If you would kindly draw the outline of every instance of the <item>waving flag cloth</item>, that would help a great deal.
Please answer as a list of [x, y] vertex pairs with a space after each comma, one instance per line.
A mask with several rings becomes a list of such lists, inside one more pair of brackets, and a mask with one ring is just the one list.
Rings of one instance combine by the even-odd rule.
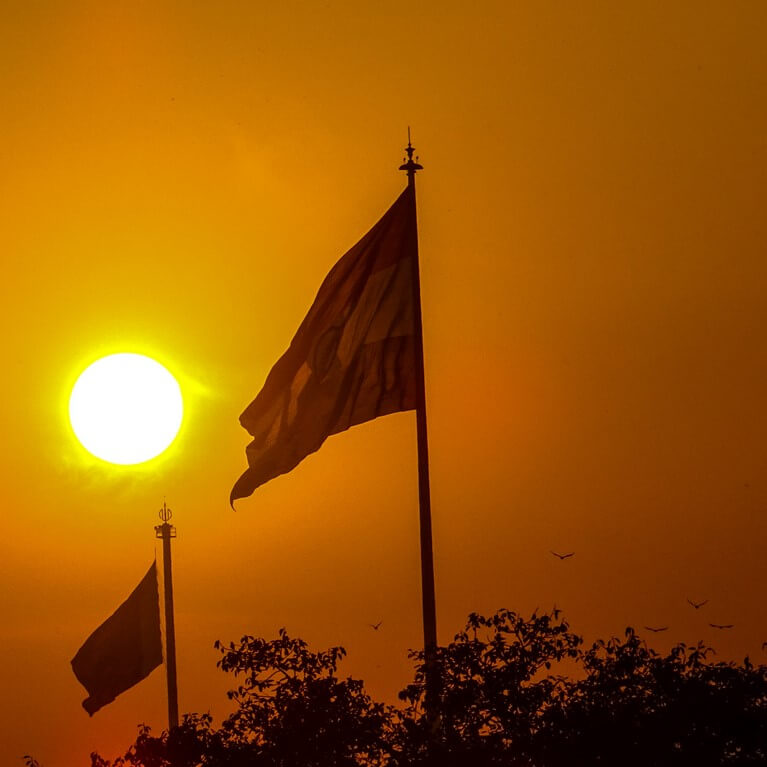
[[120, 694], [148, 676], [151, 671], [162, 663], [162, 653], [158, 585], [156, 564], [153, 563], [146, 575], [124, 603], [102, 624], [89, 636], [70, 663], [77, 678], [90, 694], [81, 704], [91, 716], [98, 710], [112, 701]]
[[375, 226], [337, 262], [322, 284], [314, 302], [288, 348], [269, 373], [262, 390], [242, 414], [239, 422], [254, 438], [246, 449], [249, 467], [232, 488], [230, 502], [250, 495], [258, 486], [293, 469], [305, 457], [319, 448], [327, 437], [382, 415], [416, 408], [415, 326], [414, 315], [417, 239], [414, 189], [408, 186]]

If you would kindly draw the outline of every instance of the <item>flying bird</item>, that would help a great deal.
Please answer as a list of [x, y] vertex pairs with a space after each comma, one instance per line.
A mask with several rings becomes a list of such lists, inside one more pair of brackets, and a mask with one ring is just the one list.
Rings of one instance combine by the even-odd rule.
[[717, 629], [730, 629], [734, 627], [734, 624], [719, 624], [709, 623], [709, 627], [710, 626]]
[[656, 627], [644, 626], [644, 628], [650, 631], [655, 633], [664, 631], [668, 630], [669, 626], [661, 627]]
[[551, 551], [552, 554], [557, 557], [561, 560], [563, 560], [573, 556], [575, 552], [572, 552], [564, 554], [560, 554], [554, 551]]
[[764, 650], [767, 646], [767, 642], [763, 642], [761, 646], [761, 649]]
[[375, 624], [368, 624], [373, 630], [378, 631], [380, 627], [382, 624], [382, 620]]
[[687, 598], [687, 602], [693, 607], [697, 610], [699, 609], [706, 604], [709, 600], [707, 599], [703, 601], [699, 602], [695, 602]]

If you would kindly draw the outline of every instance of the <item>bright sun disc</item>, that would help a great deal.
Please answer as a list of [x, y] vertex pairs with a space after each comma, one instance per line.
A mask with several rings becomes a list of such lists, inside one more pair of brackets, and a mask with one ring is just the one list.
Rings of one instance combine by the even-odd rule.
[[73, 387], [69, 402], [69, 417], [75, 435], [88, 452], [110, 463], [128, 465], [145, 462], [162, 453], [176, 437], [182, 421], [183, 405], [179, 384], [169, 371], [155, 360], [140, 354], [122, 353], [107, 356], [96, 361], [83, 371]]

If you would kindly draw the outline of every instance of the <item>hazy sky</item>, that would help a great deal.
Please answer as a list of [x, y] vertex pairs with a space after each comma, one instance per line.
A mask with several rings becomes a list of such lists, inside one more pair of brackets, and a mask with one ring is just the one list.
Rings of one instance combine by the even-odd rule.
[[[471, 610], [559, 608], [587, 639], [645, 625], [671, 626], [651, 640], [659, 649], [704, 638], [725, 658], [764, 660], [767, 521], [767, 284], [765, 192], [767, 185], [767, 6], [759, 2], [398, 3], [6, 1], [0, 26], [0, 233], [3, 262], [0, 308], [4, 330], [0, 627], [0, 755], [5, 764], [30, 751], [49, 767], [84, 765], [93, 748], [113, 757], [133, 740], [139, 722], [166, 724], [162, 669], [89, 720], [69, 661], [85, 638], [136, 586], [154, 556], [156, 513], [166, 497], [178, 529], [174, 550], [180, 709], [225, 715], [228, 679], [215, 668], [214, 640], [274, 634], [281, 625], [316, 646], [346, 645], [345, 672], [366, 678], [372, 695], [390, 700], [410, 678], [406, 651], [421, 642], [414, 415], [397, 413], [334, 437], [296, 469], [229, 510], [228, 490], [244, 468], [248, 436], [237, 420], [294, 334], [330, 266], [384, 213], [406, 182], [398, 171], [408, 123], [423, 166], [418, 186], [439, 632], [448, 641]], [[150, 353], [179, 376], [188, 408], [181, 435], [163, 458], [144, 467], [119, 469], [88, 458], [75, 443], [65, 415], [69, 389], [86, 363], [114, 350]], [[736, 624], [728, 633], [709, 628], [707, 622]], [[577, 552], [561, 563], [549, 549]], [[710, 602], [695, 612], [686, 598]]]

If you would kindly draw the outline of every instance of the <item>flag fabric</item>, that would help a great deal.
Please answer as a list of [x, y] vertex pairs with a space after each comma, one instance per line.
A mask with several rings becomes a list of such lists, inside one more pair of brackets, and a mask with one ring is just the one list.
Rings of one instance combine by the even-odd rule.
[[277, 476], [291, 471], [308, 455], [317, 450], [329, 436], [382, 415], [416, 408], [415, 318], [417, 251], [416, 211], [414, 189], [408, 186], [374, 227], [338, 261], [323, 282], [312, 306], [287, 350], [271, 370], [261, 391], [240, 417], [241, 424], [254, 438], [246, 449], [249, 467], [232, 488], [230, 502], [249, 495], [259, 486]]
[[157, 568], [155, 562], [129, 597], [112, 615], [91, 634], [70, 662], [77, 678], [90, 694], [81, 704], [91, 716], [98, 710], [114, 700], [117, 696], [143, 679], [163, 661], [162, 652]]

